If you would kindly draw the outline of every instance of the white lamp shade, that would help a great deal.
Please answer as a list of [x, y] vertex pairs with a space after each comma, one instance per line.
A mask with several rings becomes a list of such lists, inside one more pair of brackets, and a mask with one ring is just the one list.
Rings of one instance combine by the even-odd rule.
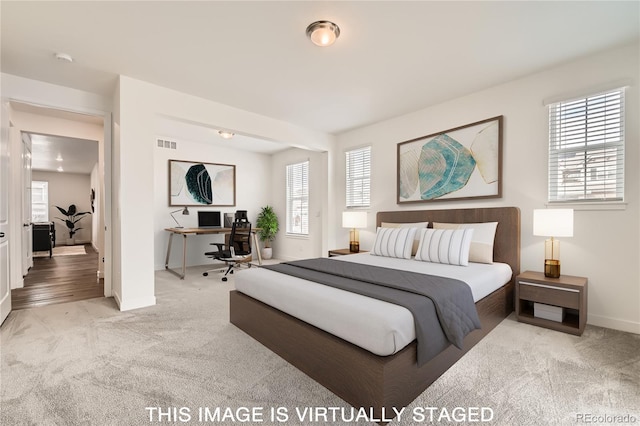
[[367, 228], [367, 213], [363, 211], [346, 211], [348, 212], [343, 212], [342, 217], [342, 226], [345, 228]]
[[573, 237], [573, 209], [535, 209], [533, 217], [533, 234], [536, 236], [563, 237]]

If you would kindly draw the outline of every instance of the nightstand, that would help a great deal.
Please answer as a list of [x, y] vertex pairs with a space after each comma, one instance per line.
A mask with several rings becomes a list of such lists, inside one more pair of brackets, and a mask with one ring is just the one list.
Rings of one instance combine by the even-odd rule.
[[[587, 320], [587, 278], [567, 275], [562, 275], [558, 278], [547, 278], [540, 272], [525, 271], [516, 277], [516, 314], [518, 321], [572, 334], [582, 335]], [[535, 316], [534, 307], [535, 303], [542, 304], [535, 307], [541, 311], [548, 308], [564, 313], [560, 317], [561, 321], [556, 321]], [[562, 308], [561, 312], [558, 308]]]
[[[352, 252], [347, 248], [345, 249], [337, 249], [329, 250], [328, 255], [330, 257], [346, 255], [357, 254]], [[369, 251], [360, 250], [359, 253], [365, 253]]]

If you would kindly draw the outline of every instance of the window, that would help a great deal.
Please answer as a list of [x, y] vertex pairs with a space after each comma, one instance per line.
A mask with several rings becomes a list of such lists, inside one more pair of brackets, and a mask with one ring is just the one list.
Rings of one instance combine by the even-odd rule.
[[49, 222], [48, 195], [48, 182], [42, 181], [32, 181], [31, 195], [32, 211], [32, 222], [36, 223], [39, 222]]
[[286, 174], [287, 176], [286, 187], [287, 206], [286, 219], [286, 232], [289, 234], [308, 235], [309, 225], [309, 183], [308, 179], [309, 161], [290, 165], [287, 166]]
[[346, 154], [346, 207], [370, 207], [370, 177], [371, 169], [370, 165], [371, 159], [371, 146], [345, 152]]
[[555, 103], [550, 106], [549, 125], [549, 202], [586, 201], [622, 201], [624, 193], [624, 88], [571, 101]]

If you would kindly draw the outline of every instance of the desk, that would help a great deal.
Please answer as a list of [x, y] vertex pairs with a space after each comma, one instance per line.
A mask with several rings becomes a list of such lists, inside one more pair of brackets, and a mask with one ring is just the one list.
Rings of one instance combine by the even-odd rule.
[[[192, 235], [217, 234], [227, 234], [231, 233], [232, 228], [166, 228], [164, 229], [170, 233], [165, 263], [165, 269], [183, 279], [184, 279], [186, 270], [187, 236]], [[169, 267], [169, 262], [172, 244], [173, 235], [181, 235], [183, 239], [182, 268], [182, 273], [177, 272]], [[262, 259], [256, 233], [261, 229], [258, 228], [252, 228], [251, 232], [253, 237], [253, 249], [257, 254], [259, 265], [262, 265]]]

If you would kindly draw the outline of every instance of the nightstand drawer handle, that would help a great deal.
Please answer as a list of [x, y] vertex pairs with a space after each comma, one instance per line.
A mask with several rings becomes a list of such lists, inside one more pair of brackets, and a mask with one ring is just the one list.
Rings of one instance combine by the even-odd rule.
[[520, 281], [520, 284], [551, 289], [556, 290], [579, 293], [580, 291], [575, 289], [571, 289], [554, 286], [535, 283], [526, 282], [524, 281]]

